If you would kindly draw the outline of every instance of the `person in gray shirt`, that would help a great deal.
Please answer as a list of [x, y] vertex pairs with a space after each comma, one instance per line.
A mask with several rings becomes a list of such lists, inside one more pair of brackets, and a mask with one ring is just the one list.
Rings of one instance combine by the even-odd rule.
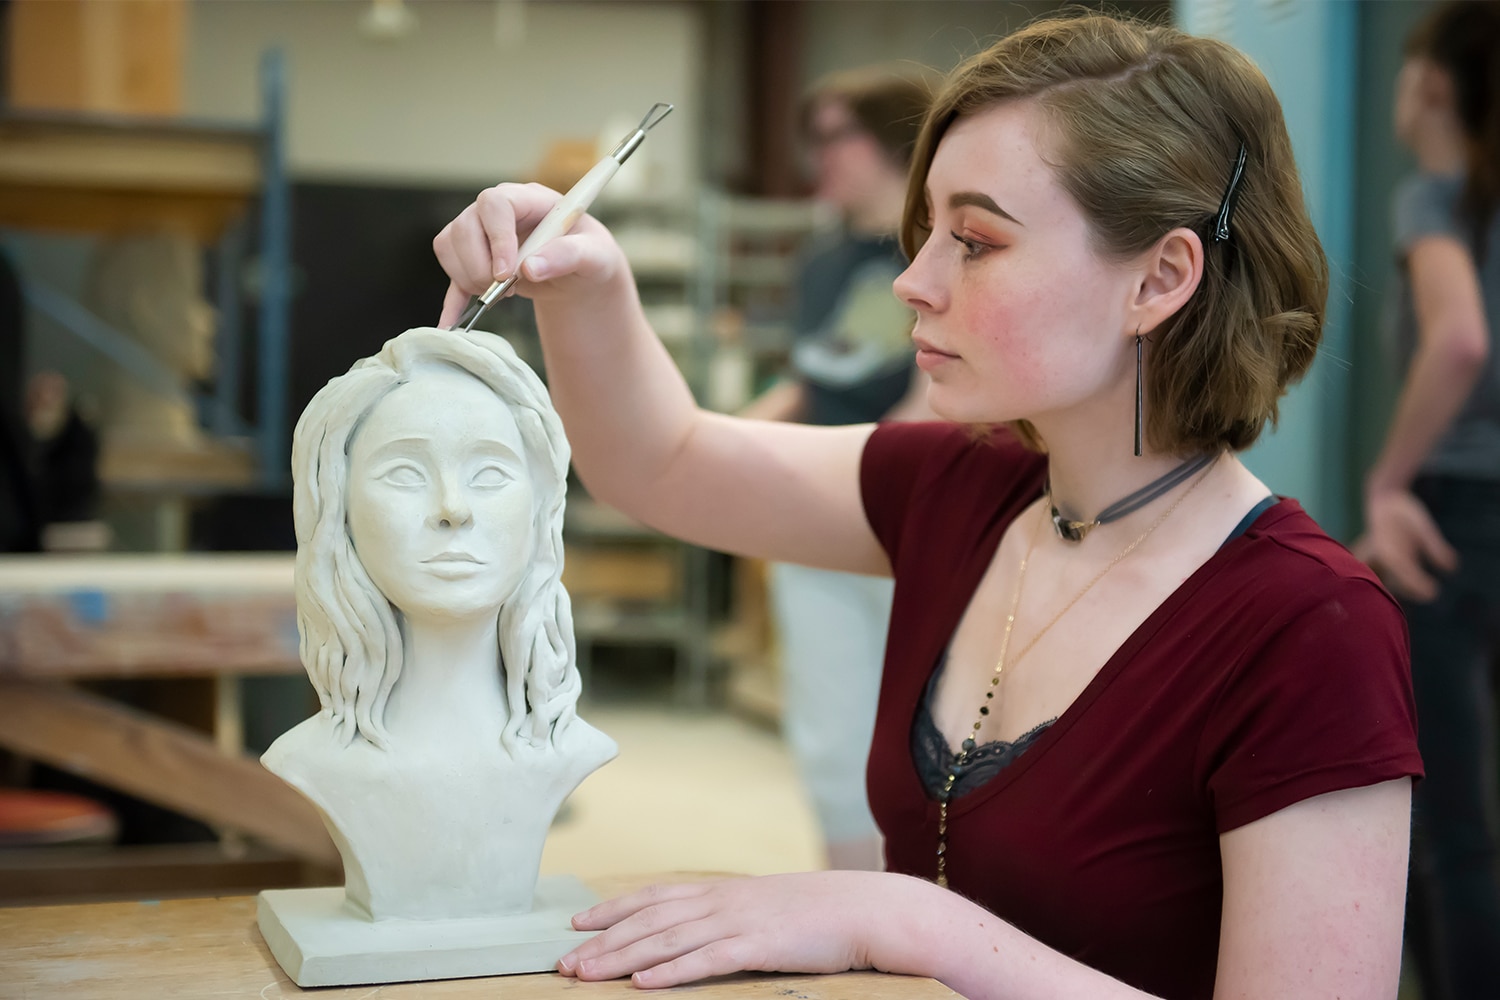
[[1393, 201], [1398, 278], [1389, 318], [1405, 377], [1383, 449], [1365, 482], [1366, 534], [1354, 547], [1403, 601], [1410, 631], [1413, 676], [1426, 778], [1416, 789], [1408, 931], [1427, 1000], [1494, 996], [1500, 977], [1500, 801], [1496, 778], [1495, 667], [1500, 661], [1500, 358], [1492, 339], [1500, 311], [1500, 3], [1487, 0], [1439, 6], [1413, 31], [1396, 87], [1396, 134], [1417, 156], [1420, 171], [1401, 184]]

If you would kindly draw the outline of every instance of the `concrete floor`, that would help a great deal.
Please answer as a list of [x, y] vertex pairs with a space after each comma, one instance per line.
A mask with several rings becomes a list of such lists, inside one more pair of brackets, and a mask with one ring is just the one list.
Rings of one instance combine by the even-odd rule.
[[757, 874], [810, 870], [821, 866], [821, 848], [816, 822], [784, 743], [770, 730], [722, 712], [696, 712], [637, 704], [606, 704], [582, 708], [581, 715], [620, 744], [620, 756], [586, 779], [568, 803], [548, 839], [542, 862], [543, 874], [567, 873], [582, 876], [667, 871], [698, 871]]

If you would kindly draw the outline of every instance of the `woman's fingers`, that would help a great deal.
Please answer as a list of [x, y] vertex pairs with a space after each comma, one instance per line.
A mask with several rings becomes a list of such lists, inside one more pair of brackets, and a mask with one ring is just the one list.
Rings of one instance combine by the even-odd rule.
[[607, 278], [611, 261], [605, 245], [588, 235], [577, 233], [558, 237], [545, 244], [521, 264], [521, 275], [525, 281], [542, 282], [573, 275], [592, 280]]
[[467, 295], [479, 294], [496, 281], [508, 277], [513, 268], [519, 240], [531, 231], [557, 201], [558, 194], [538, 184], [501, 184], [480, 192], [475, 201], [443, 229], [434, 240], [434, 250], [446, 273]]
[[467, 295], [478, 294], [488, 288], [493, 279], [488, 236], [481, 225], [476, 202], [467, 207], [437, 235], [433, 243], [434, 252], [440, 264], [453, 282]]
[[515, 185], [499, 185], [480, 192], [473, 206], [483, 239], [483, 247], [491, 280], [503, 280], [511, 271], [518, 242], [517, 227], [519, 214], [512, 200], [518, 193]]
[[859, 942], [851, 914], [863, 911], [894, 885], [889, 876], [839, 872], [729, 880], [707, 885], [660, 886], [594, 907], [574, 917], [574, 927], [601, 932], [559, 960], [559, 972], [585, 980], [604, 980], [632, 974], [637, 987], [658, 988], [744, 970], [769, 971], [833, 972], [870, 966], [867, 947]]
[[468, 303], [470, 296], [458, 286], [456, 282], [450, 281], [445, 297], [438, 326], [443, 329], [450, 329], [462, 314]]
[[703, 896], [709, 887], [718, 883], [703, 883], [654, 884], [636, 892], [602, 902], [575, 915], [571, 920], [576, 930], [603, 930], [639, 912], [659, 904]]
[[670, 987], [707, 978], [727, 975], [746, 970], [763, 970], [766, 964], [763, 950], [756, 950], [758, 954], [752, 954], [752, 946], [742, 937], [729, 938], [716, 938], [681, 956], [641, 970], [632, 975], [632, 983], [642, 989], [657, 989]]
[[1458, 553], [1443, 535], [1437, 524], [1425, 508], [1419, 508], [1420, 517], [1416, 518], [1415, 531], [1423, 555], [1433, 566], [1442, 571], [1451, 573], [1458, 568], [1459, 560]]
[[613, 942], [593, 957], [580, 952], [572, 965], [572, 974], [581, 980], [598, 981], [619, 978], [643, 970], [666, 964], [711, 945], [723, 936], [723, 931], [715, 929], [718, 922], [712, 919], [671, 919], [663, 926], [626, 943]]
[[[602, 931], [562, 958], [557, 965], [560, 973], [592, 979], [614, 978], [674, 956], [687, 947], [696, 947], [702, 943], [682, 936], [682, 926], [701, 921], [709, 911], [704, 885], [682, 884], [678, 885], [653, 885], [642, 891], [601, 903], [574, 916], [573, 924], [576, 929]], [[641, 943], [655, 937], [659, 939], [642, 949]], [[629, 961], [621, 961], [621, 955], [635, 956]]]
[[1415, 548], [1408, 546], [1391, 546], [1381, 557], [1379, 562], [1390, 587], [1399, 594], [1420, 603], [1430, 602], [1438, 595], [1437, 581], [1422, 567]]

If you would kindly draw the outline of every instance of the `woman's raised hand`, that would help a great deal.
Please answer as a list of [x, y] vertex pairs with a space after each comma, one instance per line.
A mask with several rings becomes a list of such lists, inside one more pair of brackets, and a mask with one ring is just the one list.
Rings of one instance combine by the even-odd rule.
[[[439, 325], [446, 328], [456, 321], [472, 295], [483, 293], [495, 281], [510, 277], [520, 243], [562, 196], [539, 184], [503, 184], [486, 189], [435, 237], [433, 247], [439, 262], [450, 279]], [[602, 284], [626, 268], [623, 255], [604, 226], [585, 214], [570, 232], [547, 243], [524, 261], [516, 293], [539, 300], [551, 294], [579, 294], [576, 282], [557, 280], [573, 276], [589, 284]]]
[[559, 972], [585, 980], [606, 980], [630, 975], [638, 987], [659, 988], [740, 971], [830, 973], [873, 967], [862, 933], [873, 912], [891, 912], [878, 905], [900, 879], [883, 873], [836, 871], [656, 886], [598, 905], [573, 917], [574, 928], [602, 932], [559, 960]]

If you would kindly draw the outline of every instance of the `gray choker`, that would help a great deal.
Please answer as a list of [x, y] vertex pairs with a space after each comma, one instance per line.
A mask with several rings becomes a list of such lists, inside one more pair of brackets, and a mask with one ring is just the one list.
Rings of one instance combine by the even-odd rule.
[[1104, 509], [1092, 520], [1078, 521], [1065, 518], [1052, 501], [1049, 482], [1046, 494], [1053, 526], [1059, 538], [1073, 542], [1081, 541], [1093, 528], [1119, 519], [1141, 508], [1169, 492], [1215, 460], [1217, 453], [1191, 458], [1166, 474]]

